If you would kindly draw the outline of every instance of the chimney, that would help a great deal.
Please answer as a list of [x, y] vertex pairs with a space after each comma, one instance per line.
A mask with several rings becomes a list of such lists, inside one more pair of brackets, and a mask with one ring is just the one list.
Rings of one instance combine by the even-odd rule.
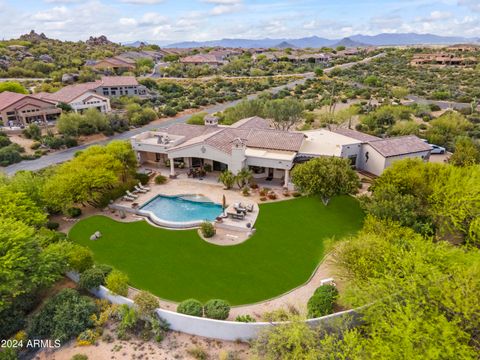
[[211, 115], [206, 115], [204, 118], [204, 122], [205, 126], [218, 126], [218, 117]]

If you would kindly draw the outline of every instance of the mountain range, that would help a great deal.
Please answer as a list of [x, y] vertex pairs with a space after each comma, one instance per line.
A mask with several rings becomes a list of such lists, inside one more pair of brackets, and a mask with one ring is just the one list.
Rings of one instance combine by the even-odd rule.
[[[292, 47], [303, 48], [312, 47], [312, 48], [344, 46], [348, 47], [377, 46], [412, 45], [435, 45], [465, 43], [475, 43], [480, 42], [480, 38], [469, 38], [458, 36], [443, 36], [431, 34], [403, 33], [383, 33], [376, 35], [362, 35], [360, 34], [341, 39], [330, 39], [314, 36], [295, 39], [279, 38], [249, 39], [226, 39], [206, 41], [201, 42], [195, 41], [176, 42], [168, 44], [166, 41], [159, 42], [153, 41], [142, 41], [145, 43], [158, 45], [171, 48], [219, 47], [246, 48], [257, 48], [284, 47], [286, 43]], [[138, 46], [141, 42], [136, 40], [136, 42], [124, 45]]]

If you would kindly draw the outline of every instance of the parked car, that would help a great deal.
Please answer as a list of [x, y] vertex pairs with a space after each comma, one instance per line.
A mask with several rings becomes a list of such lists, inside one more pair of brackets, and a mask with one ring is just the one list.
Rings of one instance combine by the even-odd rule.
[[446, 149], [443, 147], [436, 145], [432, 144], [428, 144], [432, 147], [431, 154], [444, 154], [446, 153]]
[[428, 140], [424, 139], [420, 139], [424, 142], [431, 146], [432, 150], [431, 149], [431, 154], [444, 154], [446, 153], [446, 149], [445, 148], [438, 145], [428, 143]]

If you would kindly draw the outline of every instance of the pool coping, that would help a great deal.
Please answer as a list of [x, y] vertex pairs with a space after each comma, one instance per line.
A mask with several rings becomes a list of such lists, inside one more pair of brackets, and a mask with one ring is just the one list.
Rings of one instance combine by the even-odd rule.
[[[198, 228], [202, 223], [207, 222], [213, 223], [215, 221], [203, 220], [197, 220], [185, 222], [177, 222], [165, 220], [158, 217], [151, 211], [141, 209], [154, 200], [159, 197], [170, 198], [181, 198], [182, 196], [186, 196], [199, 195], [197, 194], [186, 194], [168, 195], [159, 193], [145, 202], [136, 209], [135, 208], [135, 213], [140, 216], [146, 217], [148, 219], [156, 225], [167, 228], [176, 229], [187, 229]], [[218, 204], [213, 201], [198, 201], [187, 199], [183, 199], [184, 201], [188, 201], [196, 203], [210, 203], [222, 206]], [[202, 194], [200, 194], [206, 198], [209, 198]]]

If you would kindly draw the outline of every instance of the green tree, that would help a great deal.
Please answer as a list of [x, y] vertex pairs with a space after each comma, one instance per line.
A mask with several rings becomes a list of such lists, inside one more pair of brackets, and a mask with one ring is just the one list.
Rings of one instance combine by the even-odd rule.
[[0, 85], [0, 93], [7, 91], [24, 94], [28, 94], [28, 92], [25, 88], [24, 86], [17, 82], [9, 81], [5, 81], [7, 82], [1, 82]]
[[299, 190], [305, 194], [319, 196], [325, 205], [328, 205], [329, 200], [335, 196], [345, 194], [353, 194], [357, 192], [359, 187], [359, 179], [355, 172], [351, 167], [350, 162], [346, 159], [334, 157], [321, 157], [309, 161], [294, 168], [292, 174], [292, 181]]
[[450, 163], [456, 166], [471, 166], [480, 163], [480, 150], [479, 145], [474, 142], [471, 138], [464, 136], [462, 137], [458, 137], [455, 141], [455, 150], [453, 154], [449, 159], [449, 163]]
[[271, 100], [267, 102], [266, 101], [264, 113], [266, 117], [272, 120], [273, 124], [276, 129], [285, 131], [289, 130], [294, 126], [300, 122], [303, 116], [304, 106], [302, 102], [296, 99], [290, 98], [282, 99]]
[[430, 143], [445, 146], [452, 149], [455, 138], [466, 135], [467, 131], [473, 128], [473, 126], [464, 116], [457, 112], [449, 111], [436, 119], [431, 121], [428, 129], [426, 133], [426, 137]]
[[236, 182], [239, 189], [243, 189], [253, 178], [253, 176], [252, 171], [247, 168], [245, 168], [241, 170], [235, 175], [235, 182]]

